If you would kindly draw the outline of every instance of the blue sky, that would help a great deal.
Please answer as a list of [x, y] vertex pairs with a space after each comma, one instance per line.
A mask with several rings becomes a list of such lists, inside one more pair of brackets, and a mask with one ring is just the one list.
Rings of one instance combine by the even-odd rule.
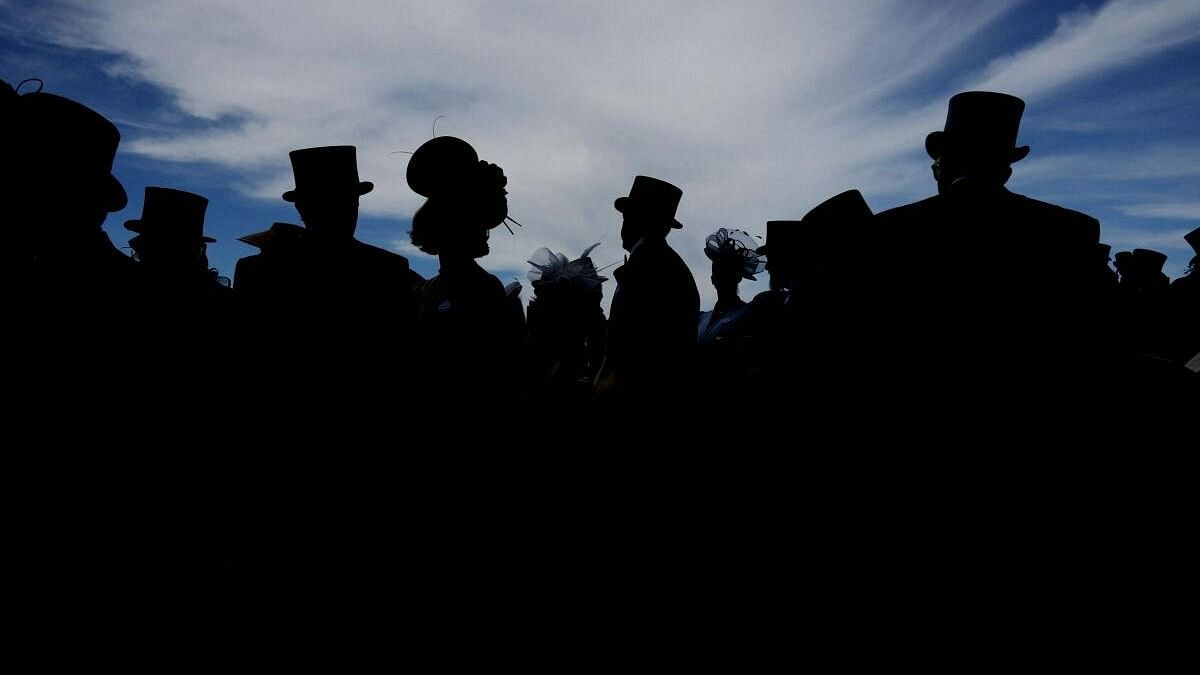
[[[105, 228], [119, 246], [129, 239], [121, 223], [137, 216], [146, 184], [191, 190], [209, 196], [210, 261], [229, 275], [237, 258], [255, 252], [235, 238], [298, 216], [278, 195], [291, 186], [287, 150], [316, 145], [357, 144], [361, 176], [377, 185], [362, 201], [359, 239], [401, 252], [427, 277], [437, 264], [407, 244], [408, 219], [421, 201], [404, 185], [405, 153], [430, 137], [433, 118], [442, 114], [437, 133], [463, 137], [508, 174], [511, 211], [526, 226], [511, 237], [502, 228], [493, 232], [493, 253], [481, 262], [505, 281], [526, 274], [526, 259], [541, 245], [573, 256], [597, 240], [596, 263], [619, 261], [619, 217], [611, 206], [638, 173], [658, 176], [684, 188], [679, 217], [686, 227], [671, 237], [711, 305], [703, 238], [719, 227], [737, 227], [761, 235], [766, 220], [798, 218], [816, 203], [847, 188], [859, 188], [876, 211], [923, 198], [934, 190], [923, 146], [924, 134], [942, 126], [948, 96], [968, 88], [1007, 91], [1028, 101], [1020, 138], [1033, 152], [1015, 167], [1011, 189], [1095, 215], [1114, 251], [1144, 246], [1165, 252], [1169, 276], [1180, 275], [1192, 253], [1181, 236], [1200, 223], [1200, 2], [1181, 0], [1085, 2], [958, 1], [798, 2], [470, 2], [173, 0], [169, 2], [0, 0], [0, 79], [43, 78], [48, 91], [80, 100], [114, 120], [124, 135], [114, 171], [131, 194], [128, 209], [110, 216]], [[743, 288], [744, 297], [763, 287], [762, 282]]]

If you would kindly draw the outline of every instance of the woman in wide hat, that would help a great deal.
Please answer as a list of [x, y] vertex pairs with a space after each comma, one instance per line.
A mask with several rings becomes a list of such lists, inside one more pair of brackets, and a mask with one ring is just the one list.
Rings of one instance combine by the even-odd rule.
[[439, 259], [439, 272], [417, 290], [417, 319], [418, 349], [436, 388], [453, 388], [456, 395], [479, 395], [510, 383], [524, 345], [525, 325], [516, 285], [508, 288], [475, 261], [489, 254], [488, 233], [508, 217], [506, 179], [500, 167], [480, 159], [472, 145], [458, 138], [445, 136], [428, 140], [415, 151], [406, 170], [409, 187], [427, 199], [412, 217], [411, 242], [420, 250]]

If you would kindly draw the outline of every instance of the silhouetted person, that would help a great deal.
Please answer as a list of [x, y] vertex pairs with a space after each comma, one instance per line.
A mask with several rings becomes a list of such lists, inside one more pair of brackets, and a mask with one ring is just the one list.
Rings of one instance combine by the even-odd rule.
[[1196, 272], [1200, 264], [1200, 227], [1186, 234], [1184, 238], [1193, 249], [1194, 254], [1189, 261], [1184, 275], [1171, 282], [1169, 294], [1172, 332], [1171, 341], [1172, 356], [1177, 360], [1185, 363], [1200, 353], [1200, 273]]
[[739, 297], [738, 288], [743, 279], [756, 280], [756, 275], [762, 272], [766, 264], [765, 256], [757, 252], [753, 238], [742, 230], [721, 228], [706, 238], [705, 253], [712, 263], [710, 280], [717, 292], [717, 300], [712, 310], [701, 312], [698, 320], [696, 375], [699, 385], [713, 397], [723, 397], [736, 394], [752, 364], [743, 321], [750, 304]]
[[525, 330], [520, 300], [475, 261], [489, 254], [488, 233], [507, 219], [507, 180], [499, 166], [480, 160], [473, 147], [461, 139], [445, 136], [432, 139], [419, 147], [410, 160], [407, 171], [408, 186], [427, 199], [412, 217], [411, 241], [423, 252], [439, 257], [439, 273], [422, 285], [417, 294], [418, 355], [427, 375], [426, 384], [463, 402], [489, 400], [503, 388], [515, 386], [522, 370]]
[[599, 275], [589, 255], [595, 244], [584, 251], [578, 259], [570, 260], [563, 254], [556, 254], [545, 248], [537, 249], [529, 261], [534, 268], [528, 274], [534, 293], [527, 310], [531, 357], [539, 376], [558, 384], [554, 388], [576, 389], [582, 383], [589, 392], [603, 357], [607, 324], [601, 306], [603, 294], [602, 285], [607, 278]]
[[613, 206], [624, 216], [621, 231], [622, 247], [630, 253], [627, 262], [613, 272], [618, 283], [610, 310], [605, 360], [597, 379], [597, 388], [601, 393], [615, 395], [632, 408], [647, 413], [678, 406], [687, 386], [685, 381], [695, 344], [696, 318], [699, 313], [699, 295], [691, 272], [665, 241], [669, 231], [683, 227], [674, 216], [683, 192], [678, 187], [656, 178], [636, 176], [628, 196], [617, 198]]
[[710, 279], [718, 295], [714, 309], [700, 314], [697, 339], [701, 345], [712, 345], [724, 334], [732, 335], [748, 303], [739, 297], [738, 288], [743, 279], [755, 280], [757, 274], [762, 272], [766, 264], [765, 257], [755, 251], [753, 239], [743, 231], [720, 228], [714, 234], [707, 236], [705, 244], [705, 254], [712, 262]]
[[[125, 221], [125, 228], [137, 234], [129, 242], [138, 263], [136, 269], [140, 291], [139, 303], [141, 332], [137, 339], [142, 358], [153, 362], [155, 367], [136, 371], [137, 385], [152, 394], [148, 407], [160, 413], [151, 417], [165, 429], [178, 428], [199, 415], [215, 423], [226, 405], [219, 402], [218, 389], [229, 384], [222, 375], [227, 364], [232, 315], [231, 290], [217, 281], [207, 263], [206, 246], [216, 240], [203, 234], [207, 198], [190, 192], [160, 187], [146, 187], [141, 217]], [[202, 445], [201, 438], [191, 437], [180, 441]]]
[[[849, 258], [850, 251], [862, 250], [872, 212], [859, 191], [849, 189], [814, 206], [800, 221], [768, 221], [767, 243], [757, 251], [767, 254], [766, 268], [771, 277], [771, 289], [756, 296], [751, 304], [745, 324], [756, 345], [756, 366], [763, 376], [764, 394], [778, 401], [789, 399], [794, 392], [794, 384], [811, 376], [811, 366], [830, 367], [830, 357], [850, 351], [850, 340], [862, 339], [846, 322], [857, 319], [857, 296], [851, 296], [851, 289], [875, 281], [866, 278]], [[837, 353], [828, 350], [836, 346]]]
[[[5, 192], [3, 223], [6, 233], [20, 233], [13, 265], [5, 270], [15, 282], [6, 287], [3, 346], [5, 399], [3, 481], [10, 527], [6, 533], [14, 564], [6, 597], [26, 633], [13, 639], [44, 654], [55, 648], [48, 642], [64, 640], [106, 662], [143, 646], [146, 658], [176, 637], [186, 620], [176, 609], [192, 587], [165, 551], [179, 550], [160, 539], [166, 530], [190, 540], [195, 531], [172, 517], [188, 507], [172, 495], [180, 491], [178, 475], [164, 470], [160, 457], [173, 451], [158, 439], [129, 433], [125, 418], [144, 409], [148, 394], [134, 387], [136, 369], [155, 366], [140, 362], [138, 344], [143, 335], [134, 261], [114, 247], [102, 228], [108, 214], [125, 208], [126, 192], [111, 171], [121, 134], [107, 118], [78, 102], [41, 91], [7, 99], [3, 156]], [[137, 647], [121, 636], [140, 635], [147, 641]]]
[[293, 203], [304, 225], [304, 232], [289, 232], [276, 246], [238, 261], [233, 286], [247, 324], [257, 332], [247, 350], [274, 360], [274, 368], [296, 387], [289, 392], [300, 397], [305, 405], [322, 409], [322, 414], [346, 411], [379, 399], [366, 394], [408, 378], [399, 360], [407, 359], [414, 319], [413, 289], [420, 279], [403, 256], [358, 241], [354, 236], [357, 225], [360, 197], [373, 190], [373, 184], [359, 179], [354, 146], [329, 146], [296, 150], [289, 153], [297, 187], [282, 194], [284, 200]]
[[1085, 352], [1099, 330], [1096, 305], [1104, 275], [1095, 263], [1100, 223], [1089, 216], [1009, 192], [1004, 186], [1012, 172], [1011, 165], [1028, 155], [1029, 147], [1015, 145], [1024, 102], [1013, 96], [989, 92], [964, 92], [951, 98], [944, 131], [932, 131], [925, 140], [940, 194], [878, 215], [878, 263], [892, 282], [879, 287], [882, 300], [884, 347], [907, 377], [924, 377], [929, 386], [968, 386], [973, 393], [1014, 393], [1030, 383], [1023, 378], [1030, 375], [1057, 377], [1063, 368], [1082, 367], [1089, 357]]
[[1138, 248], [1124, 255], [1119, 253], [1121, 277], [1116, 296], [1117, 300], [1115, 319], [1119, 322], [1124, 332], [1124, 349], [1131, 354], [1152, 354], [1156, 356], [1165, 357], [1169, 351], [1169, 279], [1162, 271], [1168, 256], [1157, 251]]
[[[926, 631], [948, 631], [959, 650], [1007, 649], [993, 637], [1042, 618], [1030, 609], [1043, 595], [1029, 590], [1043, 578], [1029, 561], [1047, 554], [1040, 549], [1046, 462], [1069, 445], [1063, 437], [1078, 430], [1096, 386], [1081, 384], [1081, 378], [1098, 377], [1097, 336], [1103, 328], [1098, 305], [1103, 277], [1095, 259], [1100, 223], [1090, 216], [1010, 192], [1005, 186], [1014, 165], [1028, 154], [1029, 146], [1016, 146], [1024, 102], [1012, 95], [990, 92], [964, 92], [950, 98], [944, 130], [931, 132], [925, 140], [939, 194], [875, 216], [876, 248], [871, 271], [881, 279], [864, 296], [865, 372], [881, 384], [874, 422], [880, 447], [913, 448], [913, 456], [873, 455], [878, 478], [876, 503], [891, 524], [918, 523], [905, 538], [914, 555], [898, 558], [895, 569], [915, 576], [880, 588], [887, 594], [929, 579], [928, 601], [944, 610], [911, 617], [907, 625]], [[942, 620], [965, 612], [956, 588], [988, 589], [977, 597], [990, 624], [966, 627]], [[902, 500], [901, 493], [918, 488], [929, 500]], [[879, 536], [894, 536], [896, 530], [887, 528]]]

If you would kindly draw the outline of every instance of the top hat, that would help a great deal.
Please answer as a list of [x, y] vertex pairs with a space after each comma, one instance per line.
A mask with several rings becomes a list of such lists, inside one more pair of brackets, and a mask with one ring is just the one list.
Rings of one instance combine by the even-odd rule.
[[359, 180], [355, 146], [326, 146], [294, 150], [289, 153], [294, 175], [296, 188], [283, 193], [282, 198], [286, 201], [293, 202], [307, 194], [323, 195], [348, 193], [358, 195], [366, 194], [373, 189], [373, 183]]
[[681, 189], [669, 183], [655, 178], [640, 175], [635, 177], [629, 195], [617, 198], [614, 202], [614, 207], [621, 213], [633, 213], [659, 220], [670, 222], [670, 227], [677, 229], [684, 227], [675, 218], [677, 208], [682, 195]]
[[775, 220], [766, 222], [766, 243], [756, 249], [756, 253], [770, 255], [768, 247], [773, 243], [776, 251], [795, 248], [801, 239], [800, 235], [801, 231], [800, 226], [803, 221], [799, 220]]
[[159, 187], [146, 187], [141, 218], [128, 220], [124, 224], [125, 228], [141, 235], [158, 239], [197, 240], [211, 243], [217, 240], [203, 235], [204, 217], [209, 200], [201, 195], [179, 190]]
[[1150, 274], [1157, 274], [1162, 272], [1162, 269], [1168, 258], [1165, 254], [1154, 250], [1137, 248], [1133, 250], [1132, 256], [1139, 266], [1143, 270]]
[[40, 91], [20, 96], [14, 111], [15, 137], [32, 151], [30, 155], [39, 168], [64, 179], [93, 181], [103, 195], [106, 212], [121, 211], [127, 204], [127, 195], [123, 187], [112, 173], [112, 166], [120, 139], [120, 132], [110, 121], [95, 111], [73, 100]]
[[1195, 229], [1184, 235], [1184, 238], [1192, 248], [1196, 254], [1200, 255], [1200, 227]]
[[1097, 243], [1097, 252], [1103, 255], [1106, 260], [1108, 260], [1110, 256], [1111, 250], [1111, 246], [1107, 244], [1103, 243]]
[[1007, 94], [981, 91], [970, 91], [957, 94], [950, 98], [944, 129], [927, 134], [925, 146], [930, 157], [936, 159], [948, 154], [1002, 160], [1007, 163], [1012, 163], [1024, 158], [1029, 152], [1029, 146], [1016, 146], [1018, 130], [1025, 105], [1021, 99]]

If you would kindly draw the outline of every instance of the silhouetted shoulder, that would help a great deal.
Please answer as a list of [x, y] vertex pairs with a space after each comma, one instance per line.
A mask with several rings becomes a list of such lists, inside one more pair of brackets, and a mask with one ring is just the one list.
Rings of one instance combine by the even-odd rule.
[[1093, 244], [1099, 242], [1100, 226], [1098, 219], [1083, 213], [1050, 203], [1038, 200], [1018, 194], [1009, 192], [1009, 199], [1016, 209], [1025, 214], [1033, 221], [1057, 224], [1062, 227], [1068, 228], [1082, 238]]
[[887, 221], [891, 222], [909, 220], [914, 217], [938, 209], [941, 205], [942, 199], [938, 194], [919, 201], [895, 207], [876, 214], [875, 218], [880, 222]]
[[394, 252], [355, 240], [355, 247], [358, 255], [371, 262], [383, 266], [393, 266], [398, 268], [409, 269], [409, 263], [406, 257]]

